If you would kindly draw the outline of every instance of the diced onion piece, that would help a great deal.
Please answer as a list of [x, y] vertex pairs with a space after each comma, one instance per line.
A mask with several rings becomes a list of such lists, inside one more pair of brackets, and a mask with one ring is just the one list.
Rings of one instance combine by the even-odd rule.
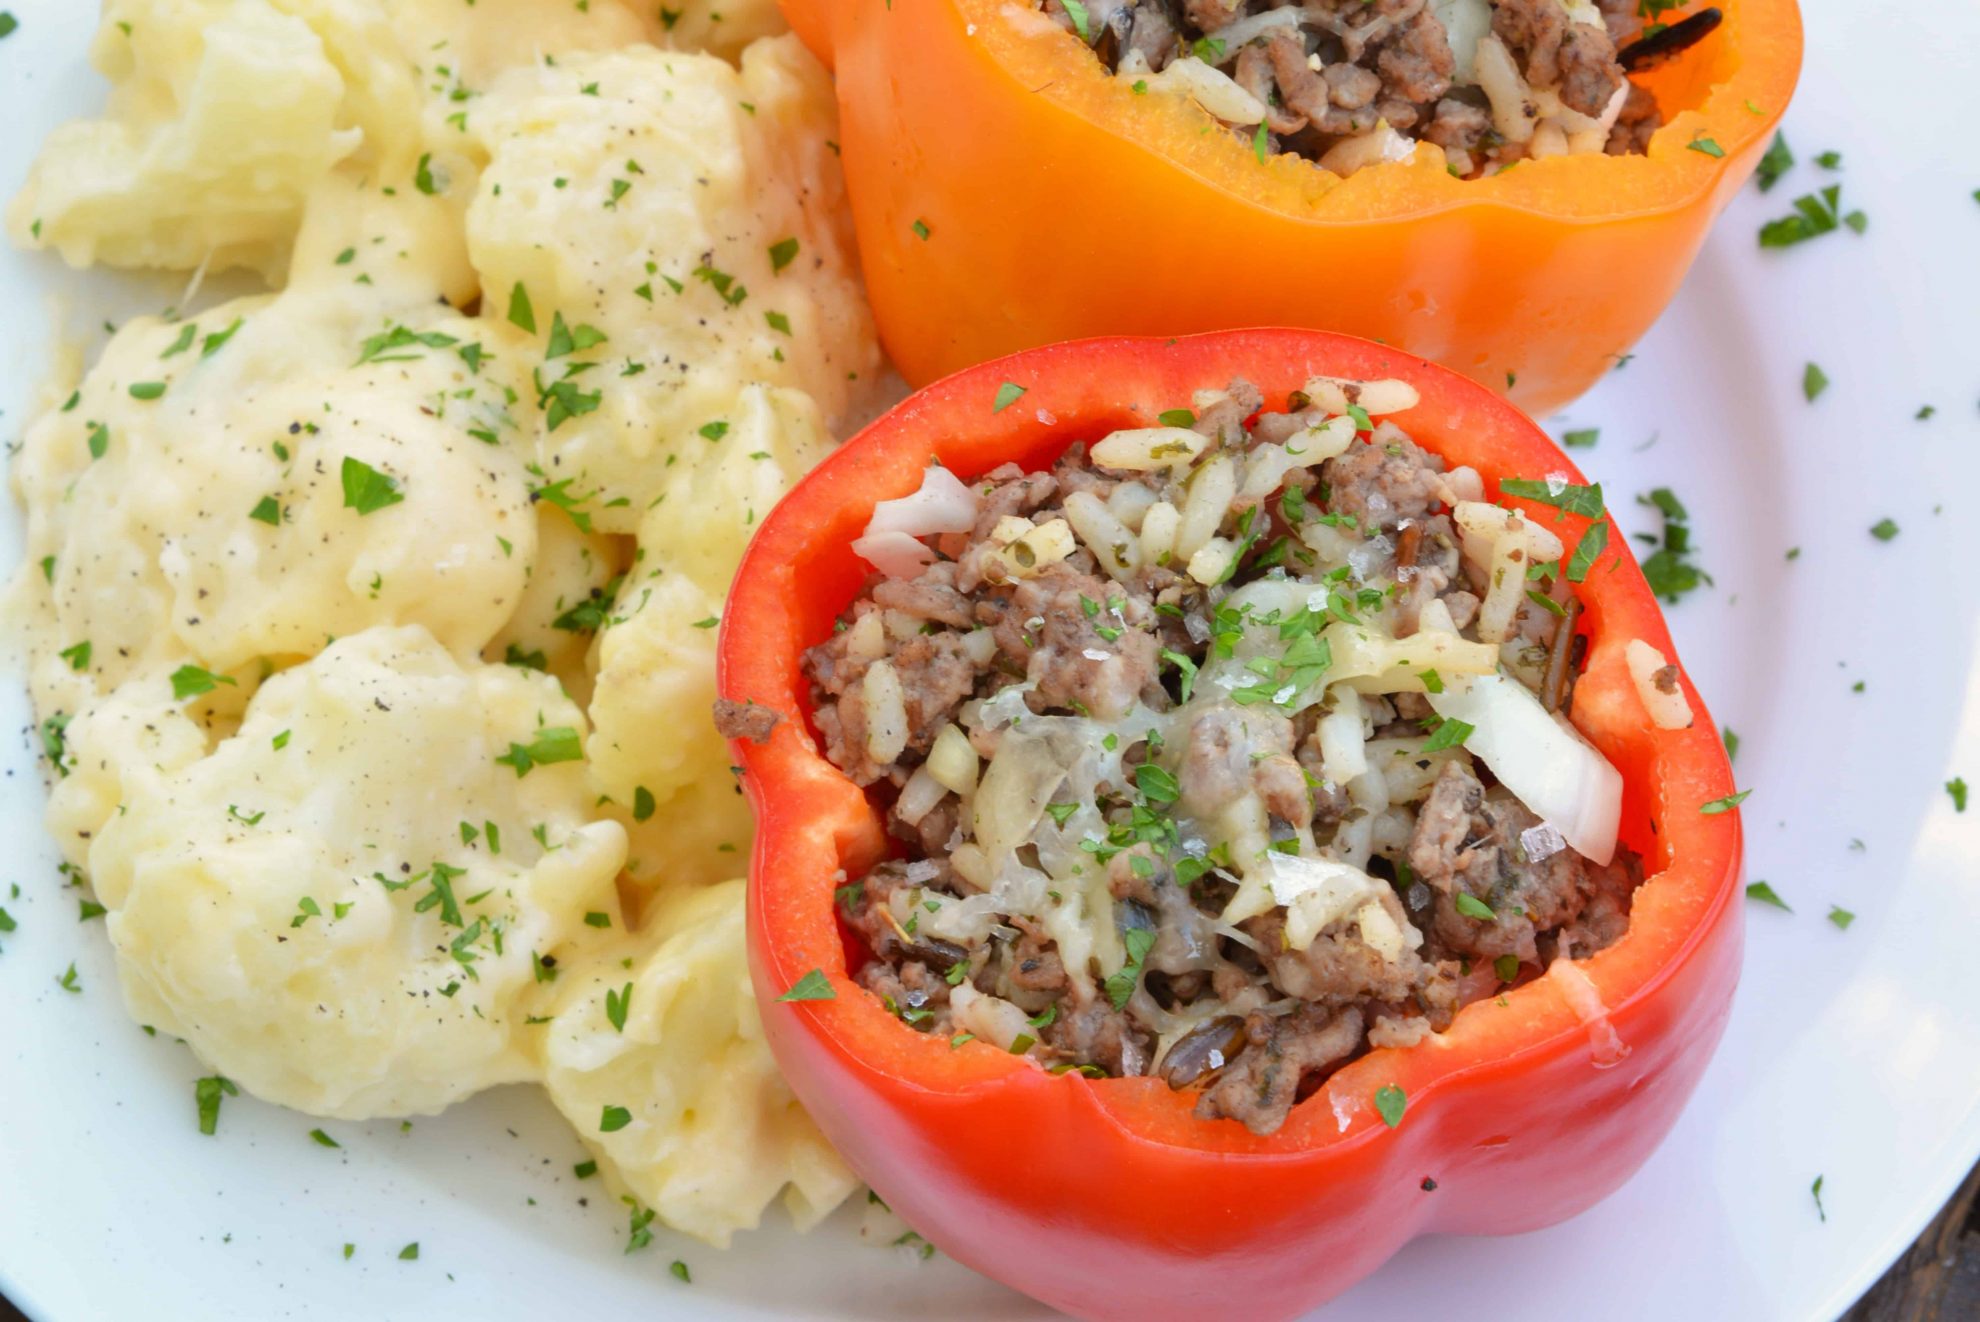
[[1474, 64], [1477, 47], [1481, 39], [1492, 30], [1492, 14], [1489, 0], [1430, 0], [1430, 8], [1444, 28], [1454, 59], [1453, 81], [1462, 84], [1474, 81]]
[[1217, 455], [1200, 468], [1191, 476], [1173, 549], [1174, 556], [1186, 563], [1218, 530], [1237, 491], [1237, 476], [1234, 463], [1228, 455]]
[[1093, 463], [1102, 467], [1130, 471], [1170, 470], [1188, 467], [1207, 444], [1209, 437], [1187, 428], [1162, 426], [1153, 428], [1127, 429], [1113, 432], [1093, 445], [1090, 452]]
[[1140, 533], [1142, 559], [1145, 564], [1164, 564], [1173, 551], [1181, 517], [1174, 505], [1166, 501], [1158, 501], [1147, 510], [1143, 517]]
[[866, 727], [866, 748], [871, 761], [882, 765], [894, 762], [905, 749], [909, 733], [909, 723], [902, 686], [895, 670], [887, 660], [879, 660], [869, 664], [862, 681], [862, 697]]
[[1214, 36], [1221, 45], [1221, 53], [1214, 55], [1213, 63], [1221, 65], [1236, 59], [1242, 47], [1257, 38], [1268, 34], [1278, 27], [1296, 29], [1303, 14], [1297, 6], [1270, 10], [1240, 18], [1215, 30]]
[[1320, 931], [1355, 912], [1364, 904], [1377, 897], [1385, 885], [1358, 867], [1330, 859], [1272, 852], [1268, 855], [1266, 875], [1274, 900], [1287, 908], [1286, 939], [1291, 949], [1306, 950]]
[[1491, 104], [1495, 130], [1507, 141], [1524, 144], [1532, 138], [1537, 117], [1530, 92], [1511, 54], [1496, 35], [1486, 35], [1477, 42], [1474, 58], [1474, 76]]
[[1221, 581], [1229, 571], [1236, 555], [1237, 545], [1224, 537], [1213, 537], [1196, 551], [1188, 563], [1187, 570], [1190, 577], [1201, 584], [1208, 586]]
[[1112, 577], [1123, 579], [1131, 576], [1140, 566], [1140, 547], [1138, 537], [1122, 523], [1104, 503], [1089, 492], [1073, 492], [1064, 497], [1065, 516], [1080, 539]]
[[1637, 691], [1652, 724], [1661, 729], [1685, 729], [1692, 725], [1694, 716], [1683, 688], [1677, 681], [1677, 668], [1669, 663], [1659, 650], [1640, 639], [1631, 639], [1625, 647], [1625, 661]]
[[961, 795], [973, 792], [977, 781], [979, 758], [965, 733], [953, 723], [945, 724], [935, 739], [925, 765], [933, 778], [947, 789]]
[[906, 532], [891, 530], [861, 536], [851, 543], [852, 550], [889, 578], [913, 578], [938, 557], [933, 550]]
[[1304, 392], [1332, 413], [1345, 414], [1348, 404], [1357, 405], [1372, 417], [1406, 411], [1420, 403], [1420, 393], [1407, 382], [1397, 379], [1384, 379], [1361, 381], [1343, 378], [1317, 376], [1308, 380]]
[[1296, 434], [1285, 443], [1287, 454], [1293, 462], [1289, 467], [1312, 467], [1345, 452], [1354, 440], [1357, 430], [1354, 420], [1347, 416], [1335, 416], [1327, 419], [1316, 427], [1310, 427]]
[[1465, 501], [1453, 507], [1453, 518], [1459, 528], [1466, 554], [1486, 564], [1488, 589], [1479, 611], [1476, 629], [1479, 640], [1497, 645], [1509, 636], [1518, 607], [1524, 601], [1528, 582], [1527, 571], [1532, 565], [1559, 559], [1564, 546], [1554, 533], [1515, 512], [1481, 502]]
[[905, 533], [912, 537], [969, 531], [974, 525], [981, 504], [977, 493], [944, 467], [932, 465], [924, 469], [920, 486], [917, 491], [907, 496], [878, 503], [865, 531], [867, 536], [890, 532]]
[[1371, 165], [1407, 160], [1416, 148], [1416, 140], [1403, 136], [1383, 120], [1371, 131], [1339, 140], [1321, 156], [1318, 163], [1323, 168], [1343, 177]]
[[1463, 742], [1528, 809], [1560, 831], [1572, 849], [1598, 864], [1608, 864], [1615, 854], [1623, 779], [1613, 766], [1569, 724], [1546, 710], [1532, 692], [1515, 680], [1496, 674], [1466, 678], [1447, 677], [1443, 693], [1429, 694], [1427, 700], [1440, 717], [1464, 721], [1473, 728]]
[[[1371, 899], [1363, 904], [1354, 914], [1363, 942], [1390, 963], [1399, 962], [1405, 946], [1405, 936], [1401, 927], [1379, 901]], [[1413, 947], [1418, 941], [1412, 938], [1408, 944]]]
[[948, 789], [937, 780], [924, 762], [909, 778], [896, 800], [895, 813], [908, 826], [916, 825], [949, 793]]
[[1255, 125], [1265, 118], [1266, 106], [1226, 74], [1192, 55], [1171, 62], [1158, 73], [1148, 76], [1146, 82], [1151, 89], [1187, 95], [1212, 116], [1231, 125]]
[[977, 843], [994, 866], [1000, 866], [1004, 859], [1029, 839], [1066, 776], [1066, 769], [1055, 757], [1049, 740], [1018, 727], [1007, 731], [979, 783], [973, 805], [974, 833]]
[[1065, 519], [1051, 519], [1035, 525], [1014, 538], [997, 553], [1012, 579], [1029, 578], [1068, 558], [1077, 549], [1072, 527]]
[[1351, 681], [1359, 693], [1424, 692], [1423, 670], [1436, 670], [1440, 677], [1494, 674], [1498, 663], [1498, 649], [1491, 644], [1466, 640], [1453, 632], [1426, 627], [1407, 638], [1398, 639], [1372, 632], [1364, 627], [1337, 621], [1322, 631], [1333, 661], [1327, 676], [1330, 682]]

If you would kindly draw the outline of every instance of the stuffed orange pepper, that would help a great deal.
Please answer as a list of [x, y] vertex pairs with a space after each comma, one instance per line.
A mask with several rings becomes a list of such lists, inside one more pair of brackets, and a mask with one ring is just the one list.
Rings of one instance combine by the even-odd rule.
[[1738, 966], [1740, 831], [1729, 761], [1602, 498], [1529, 419], [1479, 385], [1393, 349], [1325, 333], [1280, 330], [1082, 342], [1030, 351], [956, 375], [915, 395], [815, 469], [768, 517], [741, 565], [721, 625], [718, 713], [760, 822], [748, 894], [751, 967], [766, 1036], [792, 1089], [855, 1170], [922, 1235], [967, 1265], [1076, 1315], [1100, 1318], [1290, 1317], [1340, 1292], [1417, 1233], [1513, 1233], [1572, 1216], [1621, 1184], [1667, 1133], [1723, 1030]]
[[837, 73], [843, 156], [873, 306], [889, 354], [915, 385], [1002, 353], [1072, 337], [1127, 333], [1164, 334], [1258, 324], [1305, 325], [1355, 333], [1437, 360], [1542, 413], [1568, 402], [1621, 360], [1675, 294], [1714, 218], [1753, 169], [1787, 104], [1799, 70], [1802, 32], [1795, 0], [1729, 0], [1710, 8], [1659, 0], [1007, 0], [783, 0], [790, 21]]

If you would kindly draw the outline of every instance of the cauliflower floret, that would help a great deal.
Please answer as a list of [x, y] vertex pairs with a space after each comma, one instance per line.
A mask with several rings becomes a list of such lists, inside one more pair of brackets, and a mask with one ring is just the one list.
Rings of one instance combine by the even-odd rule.
[[544, 355], [535, 387], [547, 410], [538, 463], [584, 498], [600, 530], [632, 533], [680, 465], [696, 466], [717, 449], [743, 447], [750, 390], [806, 391], [826, 420], [841, 421], [878, 365], [877, 347], [859, 287], [837, 163], [825, 144], [833, 129], [829, 80], [792, 37], [752, 45], [738, 69], [711, 57], [640, 48], [512, 71], [492, 84], [468, 121], [490, 158], [467, 218], [469, 248], [491, 312], [538, 335]]
[[372, 628], [269, 680], [253, 698], [239, 732], [201, 760], [136, 782], [89, 852], [89, 864], [134, 1018], [185, 1039], [208, 1065], [266, 1100], [341, 1119], [434, 1112], [487, 1086], [534, 1077], [521, 1004], [537, 987], [536, 964], [585, 933], [587, 912], [618, 918], [613, 880], [625, 857], [625, 833], [615, 821], [590, 821], [591, 796], [577, 752], [584, 718], [550, 681], [517, 668], [458, 662], [422, 628]]
[[[753, 998], [744, 950], [744, 882], [733, 880], [710, 887], [676, 887], [662, 893], [640, 934], [601, 944], [560, 975], [558, 1008], [545, 1034], [545, 1079], [549, 1094], [597, 1157], [611, 1187], [654, 1210], [664, 1223], [724, 1248], [735, 1231], [757, 1227], [764, 1208], [780, 1194], [800, 1230], [814, 1225], [849, 1195], [857, 1182], [805, 1114], [774, 1066]], [[615, 1106], [629, 1112], [626, 1124], [607, 1132], [602, 1122]]]

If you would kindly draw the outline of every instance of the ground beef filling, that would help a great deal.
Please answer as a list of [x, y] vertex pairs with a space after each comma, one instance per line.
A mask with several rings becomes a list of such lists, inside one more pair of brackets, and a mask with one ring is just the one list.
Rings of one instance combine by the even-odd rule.
[[[869, 955], [856, 978], [914, 1030], [1028, 1054], [1047, 1068], [1113, 1076], [1154, 1074], [1199, 1094], [1197, 1113], [1269, 1133], [1331, 1072], [1374, 1046], [1406, 1046], [1449, 1025], [1459, 1008], [1617, 940], [1626, 927], [1637, 864], [1626, 852], [1600, 867], [1574, 851], [1440, 727], [1422, 686], [1339, 683], [1351, 638], [1397, 648], [1424, 629], [1477, 652], [1480, 614], [1492, 615], [1487, 571], [1453, 521], [1481, 483], [1352, 405], [1349, 385], [1330, 408], [1299, 394], [1287, 413], [1259, 413], [1260, 393], [1240, 380], [1165, 421], [1189, 421], [1144, 444], [1200, 451], [1185, 469], [1108, 469], [1076, 445], [1048, 472], [999, 468], [974, 484], [974, 524], [923, 539], [935, 557], [915, 574], [871, 579], [828, 640], [805, 653], [815, 724], [828, 757], [883, 804], [903, 855], [839, 887], [840, 915]], [[1570, 702], [1577, 663], [1571, 593], [1556, 564], [1531, 566], [1529, 588], [1484, 662], [1537, 693], [1560, 671], [1556, 707]], [[1280, 903], [1258, 883], [1307, 866], [1347, 899]], [[735, 734], [767, 735], [765, 715], [740, 708], [723, 714]]]
[[1309, 0], [1087, 0], [1082, 6], [1043, 0], [1042, 12], [1089, 43], [1102, 63], [1142, 91], [1174, 91], [1191, 95], [1249, 142], [1264, 132], [1263, 149], [1300, 154], [1344, 173], [1375, 160], [1392, 159], [1416, 139], [1441, 146], [1452, 172], [1466, 178], [1487, 175], [1529, 158], [1578, 153], [1640, 154], [1663, 119], [1652, 95], [1628, 77], [1711, 35], [1717, 16], [1685, 25], [1646, 24], [1636, 0]]

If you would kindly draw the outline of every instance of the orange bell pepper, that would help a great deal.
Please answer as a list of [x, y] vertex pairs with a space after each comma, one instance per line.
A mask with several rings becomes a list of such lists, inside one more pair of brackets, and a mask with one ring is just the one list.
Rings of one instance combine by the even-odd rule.
[[1410, 162], [1366, 168], [1344, 179], [1290, 153], [1265, 160], [1192, 103], [1170, 95], [1136, 95], [1071, 34], [1014, 19], [1015, 0], [782, 0], [787, 17], [809, 46], [836, 69], [844, 163], [873, 310], [892, 361], [917, 386], [983, 359], [1054, 341], [1097, 334], [1169, 334], [1262, 324], [1307, 325], [1360, 334], [1439, 361], [1544, 414], [1580, 395], [1630, 348], [1673, 297], [1714, 219], [1756, 165], [1797, 81], [1803, 40], [1796, 0], [1722, 0], [1723, 26], [1677, 60], [1642, 76], [1669, 118], [1644, 156], [1551, 158], [1478, 181], [1450, 177], [1440, 149], [1426, 143]]
[[[869, 569], [850, 551], [879, 501], [913, 492], [932, 457], [968, 480], [1006, 461], [1045, 468], [1071, 443], [1134, 426], [1242, 374], [1278, 409], [1313, 375], [1410, 381], [1421, 401], [1393, 419], [1426, 447], [1486, 478], [1582, 476], [1530, 420], [1477, 384], [1390, 348], [1331, 334], [1268, 329], [1162, 340], [1110, 339], [1047, 347], [966, 371], [914, 395], [818, 466], [768, 515], [741, 564], [725, 610], [718, 660], [720, 693], [781, 715], [765, 743], [735, 743], [742, 781], [759, 818], [747, 903], [752, 977], [768, 1042], [797, 1096], [856, 1171], [929, 1240], [972, 1268], [1076, 1315], [1106, 1318], [1288, 1317], [1343, 1291], [1418, 1233], [1514, 1233], [1562, 1221], [1612, 1192], [1648, 1158], [1693, 1090], [1725, 1026], [1739, 963], [1741, 834], [1730, 765], [1705, 707], [1684, 679], [1695, 722], [1682, 731], [1653, 728], [1626, 668], [1624, 646], [1635, 638], [1675, 655], [1656, 601], [1615, 525], [1577, 590], [1589, 648], [1571, 705], [1575, 723], [1624, 775], [1622, 838], [1645, 862], [1627, 933], [1611, 947], [1460, 1012], [1448, 1031], [1409, 1049], [1376, 1049], [1338, 1071], [1272, 1135], [1193, 1115], [1194, 1091], [1174, 1092], [1160, 1079], [1053, 1076], [1028, 1058], [915, 1032], [853, 981], [833, 891], [890, 853], [880, 810], [818, 750], [800, 660], [862, 587]], [[1576, 546], [1589, 519], [1512, 499]], [[1373, 1101], [1388, 1086], [1404, 1090], [1407, 1109], [1392, 1129]]]

